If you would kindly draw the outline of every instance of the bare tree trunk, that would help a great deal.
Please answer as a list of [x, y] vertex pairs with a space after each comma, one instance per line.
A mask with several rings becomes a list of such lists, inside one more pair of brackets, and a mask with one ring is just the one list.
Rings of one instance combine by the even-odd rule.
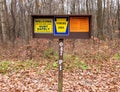
[[104, 39], [103, 35], [102, 24], [102, 20], [101, 22], [102, 18], [102, 0], [97, 0], [97, 5], [98, 9], [97, 14], [97, 24], [98, 34], [98, 38], [103, 39]]
[[6, 9], [5, 10], [6, 6], [6, 0], [2, 0], [1, 3], [2, 3], [1, 10], [1, 24], [2, 30], [3, 44], [5, 44], [6, 46], [8, 38], [7, 34], [6, 23], [6, 15], [7, 17], [6, 12], [8, 11], [5, 11]]
[[118, 12], [117, 10], [118, 14], [118, 29], [119, 31], [118, 36], [120, 39], [120, 0], [118, 0]]
[[78, 5], [79, 3], [78, 8], [78, 14], [80, 14], [81, 10], [80, 9], [81, 5], [80, 2], [81, 4], [80, 0], [78, 0]]
[[[74, 14], [72, 15], [76, 14], [75, 9], [75, 0], [73, 0], [72, 3], [71, 7], [72, 5], [71, 9], [72, 7], [71, 11], [72, 9], [71, 14]], [[75, 39], [72, 39], [72, 52], [74, 50], [75, 46]]]
[[52, 5], [51, 5], [53, 0], [49, 0], [48, 4], [49, 6], [48, 5], [49, 10], [48, 8], [49, 12], [50, 16], [52, 13]]
[[[49, 9], [48, 14], [50, 14], [51, 16], [52, 12], [52, 5], [51, 4], [53, 0], [49, 0], [48, 3], [48, 11]], [[49, 40], [48, 47], [54, 47], [52, 46], [53, 42], [53, 39], [52, 38]]]
[[89, 14], [89, 0], [86, 0], [86, 4], [87, 14]]
[[40, 14], [41, 12], [41, 10], [39, 8], [39, 0], [35, 0], [35, 14]]
[[25, 26], [24, 21], [26, 21], [22, 18], [24, 18], [23, 13], [24, 15], [25, 11], [23, 8], [23, 4], [22, 0], [19, 0], [19, 10], [20, 8], [19, 13], [19, 24], [20, 28], [19, 26], [20, 36], [23, 40], [24, 38], [24, 34], [25, 36], [24, 29], [24, 24]]
[[0, 42], [4, 43], [3, 42], [2, 35], [2, 24], [1, 26], [2, 22], [1, 19], [2, 7], [2, 0], [0, 0]]
[[75, 0], [72, 0], [72, 1], [71, 5], [72, 3], [71, 8], [72, 8], [71, 11], [72, 9], [71, 14], [75, 14], [76, 13], [75, 10], [76, 10], [75, 7]]
[[105, 19], [106, 19], [105, 15], [106, 7], [105, 8], [106, 5], [105, 0], [103, 0], [103, 5], [104, 3], [103, 7], [104, 5], [103, 10], [103, 18], [102, 22], [103, 21], [102, 25], [103, 27], [104, 32], [105, 30]]
[[28, 28], [27, 24], [28, 22], [27, 18], [28, 19], [24, 13], [23, 17], [24, 16], [23, 20], [24, 19], [23, 21], [24, 25], [24, 30], [25, 36], [24, 34], [25, 42], [27, 45], [29, 42], [29, 32], [27, 26]]
[[64, 14], [64, 0], [61, 0], [62, 3], [61, 14]]
[[107, 22], [108, 26], [107, 24], [108, 35], [110, 36], [108, 36], [111, 41], [112, 39], [112, 33], [111, 26], [112, 22], [111, 15], [111, 10], [110, 5], [111, 7], [110, 0], [107, 1], [107, 6], [108, 10], [107, 13], [108, 17]]
[[16, 36], [15, 38], [16, 31], [15, 33], [16, 20], [16, 16], [15, 18], [16, 12], [16, 0], [12, 0], [11, 3], [11, 13], [12, 25], [10, 31], [11, 29], [10, 33], [11, 31], [10, 36], [13, 47], [15, 45], [14, 41], [15, 43], [15, 40]]
[[20, 14], [20, 19], [21, 23], [20, 24], [22, 28], [21, 29], [21, 33], [22, 37], [26, 44], [29, 43], [29, 32], [27, 26], [28, 28], [27, 24], [28, 26], [28, 15], [25, 14], [29, 12], [27, 12], [26, 2], [24, 1], [19, 0]]

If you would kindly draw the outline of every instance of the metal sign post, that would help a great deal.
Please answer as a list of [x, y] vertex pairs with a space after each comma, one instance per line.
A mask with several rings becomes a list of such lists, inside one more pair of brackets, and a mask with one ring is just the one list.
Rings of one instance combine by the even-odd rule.
[[63, 57], [64, 49], [64, 45], [63, 41], [65, 41], [63, 39], [59, 39], [59, 59], [58, 63], [59, 67], [58, 78], [58, 92], [62, 92], [63, 82]]

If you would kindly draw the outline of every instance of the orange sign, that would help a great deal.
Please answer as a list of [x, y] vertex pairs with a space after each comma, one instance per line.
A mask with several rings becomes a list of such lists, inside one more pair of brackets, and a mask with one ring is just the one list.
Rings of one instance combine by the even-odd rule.
[[87, 17], [70, 17], [70, 32], [89, 32], [89, 18]]

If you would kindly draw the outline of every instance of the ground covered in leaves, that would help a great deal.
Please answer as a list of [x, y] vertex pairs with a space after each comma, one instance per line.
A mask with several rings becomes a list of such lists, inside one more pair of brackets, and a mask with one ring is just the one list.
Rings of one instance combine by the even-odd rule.
[[[67, 40], [63, 43], [65, 43], [64, 48], [65, 53], [64, 54], [64, 68], [63, 73], [64, 71], [63, 78], [63, 92], [120, 92], [120, 40], [108, 41], [78, 40], [75, 41], [75, 48], [72, 48], [72, 41], [68, 40]], [[50, 48], [48, 40], [35, 40], [30, 42], [30, 44], [18, 47], [10, 48], [5, 48], [1, 47], [0, 54], [0, 92], [57, 92], [58, 88], [58, 64], [57, 66], [58, 56], [57, 50], [58, 48], [56, 39], [52, 44], [51, 48]]]

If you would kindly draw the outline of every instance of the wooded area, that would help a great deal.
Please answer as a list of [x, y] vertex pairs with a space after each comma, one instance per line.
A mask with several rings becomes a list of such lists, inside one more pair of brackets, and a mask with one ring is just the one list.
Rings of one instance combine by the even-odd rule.
[[115, 38], [120, 38], [120, 0], [0, 0], [0, 42], [3, 43], [7, 43], [9, 42], [13, 44], [17, 38], [20, 38], [27, 42], [31, 39], [31, 15], [34, 14], [45, 14], [49, 15], [54, 14], [88, 14], [92, 15], [92, 35], [93, 37], [97, 37], [101, 39], [109, 39], [111, 40]]
[[[63, 70], [63, 92], [120, 92], [120, 0], [0, 0], [0, 92], [59, 92], [58, 84], [59, 77], [58, 79], [59, 74], [58, 69]], [[32, 38], [31, 15], [65, 15], [69, 14], [70, 16], [77, 15], [92, 15], [91, 39], [65, 39], [64, 43], [60, 44], [58, 39], [46, 39]], [[72, 23], [70, 24], [72, 31], [84, 31], [88, 32], [89, 26], [82, 26], [82, 28], [79, 26], [83, 20], [79, 19], [79, 23], [76, 23], [76, 19], [71, 19]], [[59, 56], [61, 52], [63, 56], [63, 62]], [[83, 23], [88, 25], [88, 21], [86, 18], [87, 22]], [[62, 62], [63, 66], [59, 67]], [[79, 27], [73, 27], [77, 25]], [[59, 47], [61, 44], [61, 48]]]

